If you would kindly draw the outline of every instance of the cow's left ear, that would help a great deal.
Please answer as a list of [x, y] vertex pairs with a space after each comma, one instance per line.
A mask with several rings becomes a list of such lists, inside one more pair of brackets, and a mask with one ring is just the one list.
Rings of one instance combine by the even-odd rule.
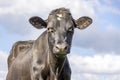
[[33, 16], [35, 17], [31, 17], [29, 20], [29, 21], [34, 27], [39, 29], [44, 28], [48, 27], [47, 26], [47, 23], [41, 18], [37, 16]]
[[76, 25], [76, 28], [83, 29], [84, 29], [89, 26], [92, 22], [92, 19], [88, 17], [84, 16], [85, 17], [80, 17], [79, 19], [75, 21]]

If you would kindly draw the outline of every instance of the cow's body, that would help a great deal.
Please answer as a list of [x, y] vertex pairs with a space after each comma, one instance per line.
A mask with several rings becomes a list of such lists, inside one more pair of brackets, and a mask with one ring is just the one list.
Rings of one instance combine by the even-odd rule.
[[49, 16], [47, 22], [38, 17], [33, 17], [29, 20], [31, 24], [35, 27], [39, 29], [44, 27], [48, 29], [38, 38], [38, 39], [34, 41], [33, 46], [32, 44], [31, 49], [20, 52], [16, 58], [12, 63], [9, 69], [7, 77], [7, 80], [71, 80], [71, 71], [68, 60], [66, 55], [70, 53], [70, 50], [72, 41], [72, 37], [74, 32], [74, 28], [76, 28], [76, 27], [80, 29], [86, 28], [88, 25], [92, 23], [92, 21], [90, 18], [86, 17], [79, 18], [78, 20], [74, 21], [74, 20], [71, 15], [71, 14], [68, 9], [62, 8], [60, 8], [52, 11]]

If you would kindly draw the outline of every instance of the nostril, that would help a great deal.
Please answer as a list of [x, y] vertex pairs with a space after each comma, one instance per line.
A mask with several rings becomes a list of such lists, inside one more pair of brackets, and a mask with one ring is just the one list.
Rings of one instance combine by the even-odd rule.
[[63, 49], [66, 50], [67, 50], [68, 47], [67, 46]]
[[59, 49], [59, 47], [57, 46], [54, 47], [57, 49]]

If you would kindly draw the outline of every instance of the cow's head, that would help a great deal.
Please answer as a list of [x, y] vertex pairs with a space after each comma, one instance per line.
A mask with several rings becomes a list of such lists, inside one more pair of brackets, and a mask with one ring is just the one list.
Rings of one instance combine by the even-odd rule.
[[48, 42], [52, 52], [53, 53], [58, 56], [64, 56], [69, 53], [70, 53], [71, 44], [72, 42], [72, 38], [74, 31], [75, 28], [82, 29], [86, 28], [87, 27], [92, 23], [92, 19], [88, 17], [84, 16], [86, 17], [82, 17], [77, 20], [75, 20], [73, 19], [71, 14], [69, 10], [64, 8], [58, 8], [60, 9], [53, 10], [49, 15], [48, 19], [46, 20], [41, 19], [41, 18], [36, 16], [29, 19], [29, 22], [35, 27], [39, 29], [43, 28], [47, 28], [48, 36]]

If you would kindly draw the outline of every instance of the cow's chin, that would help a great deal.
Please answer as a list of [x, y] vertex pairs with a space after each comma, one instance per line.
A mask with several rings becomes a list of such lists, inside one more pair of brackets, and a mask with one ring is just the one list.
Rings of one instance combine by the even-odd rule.
[[66, 57], [67, 54], [69, 54], [65, 51], [64, 51], [56, 52], [58, 51], [53, 51], [53, 54], [57, 57], [63, 58], [61, 57]]

